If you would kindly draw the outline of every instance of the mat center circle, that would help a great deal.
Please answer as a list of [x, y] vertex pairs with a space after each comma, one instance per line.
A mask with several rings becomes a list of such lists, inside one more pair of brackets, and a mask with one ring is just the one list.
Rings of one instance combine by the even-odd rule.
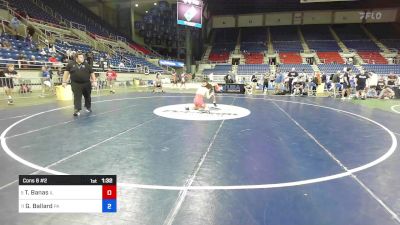
[[236, 106], [230, 105], [218, 104], [216, 108], [215, 106], [210, 107], [206, 110], [197, 110], [193, 109], [193, 104], [179, 104], [175, 105], [170, 105], [157, 108], [152, 112], [159, 116], [171, 119], [185, 120], [204, 121], [228, 120], [232, 119], [236, 119], [248, 116], [251, 112], [248, 109]]

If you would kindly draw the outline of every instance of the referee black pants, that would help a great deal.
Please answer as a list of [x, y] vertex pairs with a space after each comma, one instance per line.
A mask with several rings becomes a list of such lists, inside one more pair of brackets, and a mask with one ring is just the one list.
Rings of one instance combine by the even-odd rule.
[[292, 81], [293, 83], [293, 78], [289, 78], [288, 85], [290, 95], [291, 93], [292, 95], [293, 88]]
[[82, 106], [82, 94], [85, 100], [85, 107], [89, 109], [91, 108], [91, 93], [92, 87], [90, 82], [82, 83], [71, 82], [71, 87], [74, 97], [74, 106], [75, 110], [81, 110]]

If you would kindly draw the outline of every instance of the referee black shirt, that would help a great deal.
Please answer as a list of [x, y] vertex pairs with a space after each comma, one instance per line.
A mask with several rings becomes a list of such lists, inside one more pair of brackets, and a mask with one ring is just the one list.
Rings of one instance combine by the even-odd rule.
[[70, 74], [70, 78], [71, 82], [80, 83], [84, 83], [91, 82], [90, 77], [91, 79], [91, 74], [93, 73], [93, 69], [92, 68], [88, 63], [84, 62], [81, 64], [79, 64], [75, 61], [70, 61], [66, 67], [66, 72], [67, 70]]

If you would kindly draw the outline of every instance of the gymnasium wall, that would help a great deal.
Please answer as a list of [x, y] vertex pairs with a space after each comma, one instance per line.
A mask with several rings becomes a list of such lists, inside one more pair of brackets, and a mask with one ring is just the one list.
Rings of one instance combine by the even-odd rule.
[[310, 11], [284, 12], [257, 14], [226, 15], [220, 16], [214, 16], [212, 19], [213, 28], [245, 27], [266, 26], [298, 25], [321, 24], [335, 24], [358, 23], [384, 23], [400, 21], [399, 10], [398, 8], [388, 8], [384, 9], [377, 9], [367, 10], [363, 9], [357, 10], [346, 10], [334, 11], [330, 10]]

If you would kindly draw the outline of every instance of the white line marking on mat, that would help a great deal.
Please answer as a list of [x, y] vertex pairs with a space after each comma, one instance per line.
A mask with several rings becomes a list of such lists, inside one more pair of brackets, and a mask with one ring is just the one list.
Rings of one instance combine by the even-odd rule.
[[[350, 171], [334, 154], [323, 145], [306, 129], [300, 124], [290, 115], [276, 103], [274, 102], [272, 103], [281, 111], [294, 123], [304, 132], [319, 146], [328, 154], [330, 158], [334, 160], [344, 171], [348, 172]], [[400, 223], [400, 219], [397, 214], [384, 203], [378, 196], [359, 179], [355, 174], [351, 174], [350, 177], [351, 177], [372, 197], [385, 209], [388, 214], [392, 216], [393, 219]]]
[[9, 117], [5, 118], [1, 118], [0, 121], [5, 120], [14, 119], [24, 117], [28, 115], [21, 115], [19, 116]]
[[[225, 121], [226, 120], [222, 120], [211, 141], [206, 151], [202, 156], [196, 166], [190, 177], [187, 180], [183, 186], [187, 188], [191, 186], [194, 181], [208, 154], [211, 150], [211, 148], [213, 145]], [[175, 218], [179, 211], [186, 197], [188, 190], [189, 189], [183, 189], [185, 190], [181, 190], [176, 201], [175, 200], [174, 206], [169, 213], [165, 220], [163, 224], [166, 225], [170, 225], [174, 222]], [[231, 105], [234, 103], [235, 99], [236, 98], [234, 98], [231, 104]]]
[[134, 107], [137, 105], [131, 105], [133, 106], [123, 107], [119, 108], [103, 112], [95, 114], [85, 117], [67, 121], [58, 123], [48, 126], [33, 130], [28, 131], [10, 136], [7, 136], [6, 139], [14, 138], [20, 136], [36, 132], [47, 129], [62, 125], [64, 125], [80, 119], [84, 119], [94, 117], [101, 115], [110, 113], [125, 109]]
[[393, 105], [392, 107], [391, 105], [391, 110], [396, 113], [400, 114], [400, 111], [395, 108], [398, 107], [400, 108], [400, 105]]
[[[48, 168], [55, 166], [72, 158], [89, 150], [100, 145], [126, 133], [131, 131], [139, 127], [156, 119], [160, 117], [156, 117], [138, 124], [133, 127], [119, 133], [102, 141], [97, 143], [77, 152], [46, 166], [47, 167], [40, 167], [30, 166], [30, 167], [38, 170], [34, 172], [30, 175], [36, 174], [42, 171], [48, 173], [58, 175], [68, 175], [67, 173], [59, 172]], [[1, 190], [17, 182], [19, 180], [15, 180], [15, 181], [9, 183], [5, 185], [0, 187], [0, 191]], [[21, 158], [19, 159], [21, 160], [30, 163]], [[15, 157], [19, 158], [19, 156], [15, 155]]]
[[[234, 97], [237, 99], [262, 100], [297, 104], [320, 108], [321, 109], [328, 109], [340, 113], [352, 115], [374, 124], [387, 132], [391, 138], [392, 143], [387, 152], [377, 159], [366, 164], [352, 169], [346, 172], [315, 178], [304, 180], [300, 180], [281, 183], [258, 184], [252, 185], [240, 184], [242, 185], [220, 186], [192, 186], [188, 187], [176, 186], [171, 186], [148, 184], [144, 184], [126, 183], [122, 182], [118, 183], [118, 187], [124, 187], [155, 190], [169, 190], [173, 191], [192, 190], [230, 190], [261, 189], [276, 188], [289, 187], [310, 184], [328, 181], [348, 176], [354, 173], [362, 171], [377, 165], [389, 158], [397, 149], [397, 139], [393, 132], [383, 125], [367, 117], [343, 110], [320, 105], [294, 101], [258, 98], [254, 97]], [[6, 153], [15, 160], [31, 168], [42, 170], [48, 170], [41, 166], [29, 162], [14, 154], [7, 145], [5, 136], [13, 127], [26, 120], [40, 114], [47, 113], [62, 109], [63, 108], [59, 108], [38, 113], [18, 121], [13, 124], [3, 131], [0, 136], [1, 146]], [[177, 98], [188, 97], [192, 98], [194, 96], [154, 96], [150, 97], [125, 98], [107, 100], [98, 102], [119, 101], [137, 99], [162, 98]], [[66, 174], [55, 170], [53, 174]]]

